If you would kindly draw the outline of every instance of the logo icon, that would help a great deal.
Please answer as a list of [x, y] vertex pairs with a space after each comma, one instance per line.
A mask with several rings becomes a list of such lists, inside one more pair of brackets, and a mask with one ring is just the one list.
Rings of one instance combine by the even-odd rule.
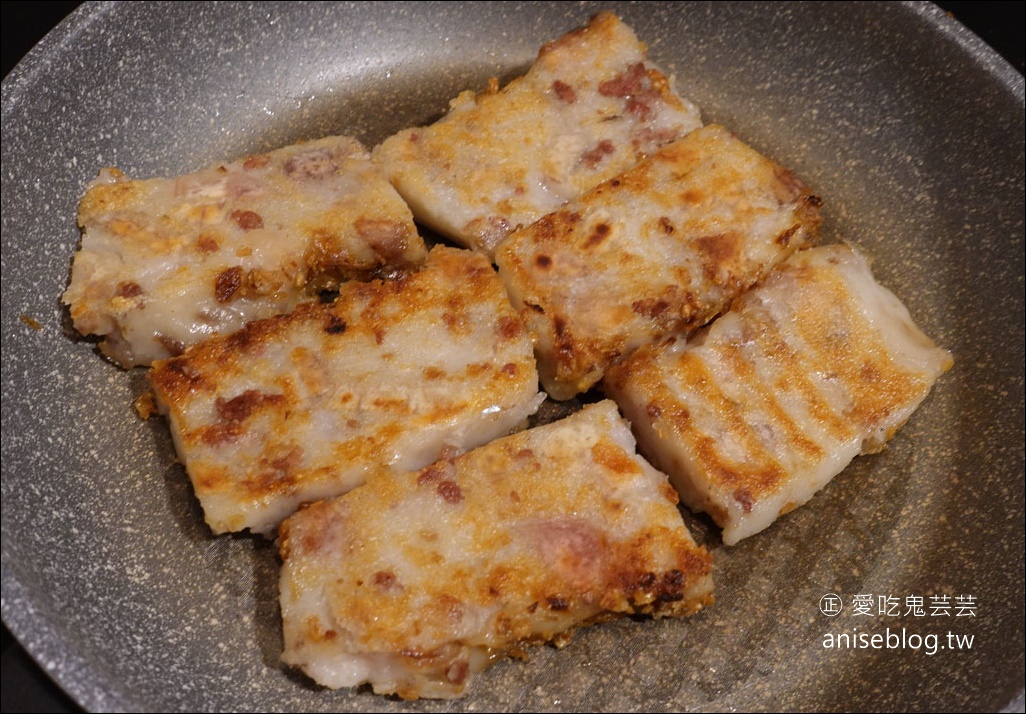
[[839, 595], [832, 593], [828, 593], [820, 598], [819, 606], [821, 613], [828, 617], [834, 617], [840, 614], [843, 608], [843, 603], [842, 599]]

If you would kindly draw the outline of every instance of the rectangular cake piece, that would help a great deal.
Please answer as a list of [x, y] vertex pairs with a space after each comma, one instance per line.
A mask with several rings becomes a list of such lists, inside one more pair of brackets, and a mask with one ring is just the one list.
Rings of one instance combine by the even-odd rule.
[[74, 257], [70, 286], [62, 296], [80, 333], [102, 336], [101, 351], [125, 368], [181, 353], [186, 347], [213, 334], [228, 334], [252, 320], [279, 314], [348, 278], [371, 278], [422, 263], [427, 251], [407, 206], [371, 162], [367, 151], [357, 140], [346, 137], [328, 137], [217, 165], [192, 175], [163, 179], [129, 180], [117, 169], [107, 169], [90, 185], [79, 206], [78, 220], [83, 232], [81, 247]]
[[892, 293], [876, 283], [863, 256], [845, 245], [834, 245], [811, 249], [792, 256], [760, 286], [739, 299], [733, 307], [688, 343], [673, 338], [640, 349], [606, 375], [605, 386], [631, 421], [643, 453], [666, 471], [688, 506], [708, 513], [723, 530], [723, 542], [730, 545], [769, 526], [776, 518], [807, 502], [858, 454], [879, 451], [927, 395], [937, 377], [952, 366], [952, 358], [917, 328], [906, 309]]
[[677, 509], [677, 496], [665, 477], [635, 453], [634, 438], [613, 403], [606, 399], [565, 419], [525, 431], [400, 477], [374, 474], [364, 486], [340, 498], [312, 505], [283, 522], [280, 543], [283, 565], [280, 581], [286, 663], [298, 666], [319, 683], [332, 688], [370, 683], [376, 693], [393, 693], [405, 698], [453, 698], [462, 695], [474, 675], [502, 656], [521, 656], [528, 645], [541, 642], [568, 643], [574, 627], [625, 615], [684, 616], [713, 602], [709, 553], [694, 543]]
[[624, 171], [644, 156], [701, 125], [698, 109], [675, 94], [671, 81], [646, 59], [646, 49], [631, 30], [611, 13], [600, 13], [586, 26], [544, 46], [529, 71], [500, 90], [496, 82], [479, 94], [467, 91], [452, 101], [450, 113], [431, 126], [400, 131], [375, 150], [375, 159], [411, 207], [417, 220], [460, 244], [492, 254], [496, 244], [520, 225], [527, 225], [599, 183]]
[[422, 269], [394, 280], [344, 283], [334, 304], [304, 303], [290, 314], [253, 322], [231, 335], [199, 343], [179, 357], [155, 363], [149, 377], [159, 410], [166, 414], [177, 449], [212, 530], [269, 533], [301, 503], [341, 494], [361, 484], [367, 473], [382, 465], [403, 469], [417, 469], [450, 452], [466, 450], [522, 427], [541, 402], [529, 337], [505, 295], [493, 268], [483, 256], [464, 250], [436, 246]]
[[552, 398], [567, 399], [599, 382], [606, 369], [642, 344], [674, 332], [688, 332], [707, 322], [792, 252], [817, 238], [820, 201], [790, 172], [756, 152], [723, 128], [712, 124], [665, 147], [635, 167], [510, 236], [497, 250], [496, 261], [509, 294], [534, 336], [542, 384]]

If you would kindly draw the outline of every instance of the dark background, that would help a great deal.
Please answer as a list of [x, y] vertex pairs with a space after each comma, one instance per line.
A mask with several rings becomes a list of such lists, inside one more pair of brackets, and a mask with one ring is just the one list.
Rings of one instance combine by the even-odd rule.
[[[2, 654], [0, 664], [0, 712], [77, 712], [81, 709], [50, 681], [4, 627], [2, 633]], [[1013, 2], [975, 2], [965, 1], [936, 3], [980, 36], [1020, 72], [1024, 74], [1024, 2], [1017, 0]], [[51, 29], [78, 6], [80, 2], [15, 2], [3, 1], [0, 22], [2, 33], [2, 73], [4, 77], [31, 48]]]

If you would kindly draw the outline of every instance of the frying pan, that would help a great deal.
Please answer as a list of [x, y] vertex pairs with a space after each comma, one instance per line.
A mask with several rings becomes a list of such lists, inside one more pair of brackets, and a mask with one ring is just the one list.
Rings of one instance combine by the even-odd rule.
[[[542, 43], [584, 23], [598, 9], [614, 9], [650, 45], [650, 58], [676, 75], [678, 91], [756, 148], [794, 170], [824, 198], [824, 241], [851, 241], [873, 256], [876, 277], [902, 298], [921, 327], [955, 355], [956, 364], [883, 454], [859, 458], [810, 503], [731, 549], [707, 520], [684, 513], [689, 527], [714, 553], [718, 603], [683, 621], [620, 621], [580, 631], [565, 649], [536, 648], [528, 661], [503, 662], [481, 676], [458, 708], [488, 710], [991, 710], [1022, 707], [1024, 653], [1024, 297], [1024, 78], [962, 27], [930, 4], [762, 3], [429, 3], [281, 4], [99, 3], [82, 6], [3, 81], [2, 550], [3, 621], [44, 668], [84, 708], [99, 710], [219, 710], [444, 711], [454, 705], [428, 701], [406, 703], [357, 690], [326, 691], [281, 664], [274, 545], [248, 535], [214, 538], [206, 528], [162, 422], [139, 420], [131, 403], [147, 389], [143, 371], [119, 371], [71, 333], [60, 300], [78, 239], [74, 210], [85, 185], [102, 166], [117, 165], [132, 177], [174, 175], [224, 159], [330, 133], [352, 133], [370, 145], [406, 126], [434, 121], [459, 91], [521, 74]], [[894, 647], [826, 647], [841, 634], [903, 635]], [[932, 614], [928, 606], [944, 596], [963, 605], [962, 614]], [[922, 597], [928, 614], [904, 611]], [[828, 613], [831, 594], [843, 607], [835, 617]]]

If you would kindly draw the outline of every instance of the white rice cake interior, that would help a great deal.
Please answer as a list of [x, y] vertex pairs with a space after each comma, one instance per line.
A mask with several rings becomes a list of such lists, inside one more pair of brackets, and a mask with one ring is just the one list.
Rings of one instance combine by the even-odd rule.
[[270, 532], [302, 503], [338, 495], [362, 483], [367, 473], [382, 465], [416, 470], [449, 452], [466, 450], [522, 427], [544, 397], [537, 391], [537, 374], [526, 330], [508, 302], [493, 268], [483, 256], [457, 248], [435, 247], [422, 270], [395, 280], [344, 283], [334, 304], [304, 303], [290, 314], [253, 322], [234, 334], [201, 342], [179, 357], [155, 363], [149, 377], [159, 409], [167, 415], [176, 446], [212, 531]]
[[499, 90], [496, 81], [482, 93], [464, 92], [451, 102], [451, 112], [431, 126], [400, 131], [375, 150], [375, 159], [411, 207], [417, 220], [457, 243], [492, 254], [496, 244], [519, 225], [527, 225], [599, 183], [618, 174], [652, 151], [701, 125], [698, 109], [675, 94], [670, 80], [646, 60], [646, 49], [631, 30], [611, 13], [599, 13], [590, 24], [544, 46], [528, 73]]
[[217, 165], [191, 175], [165, 179], [129, 180], [117, 169], [107, 169], [90, 185], [79, 206], [78, 220], [83, 232], [81, 247], [74, 257], [71, 282], [62, 299], [70, 308], [75, 327], [84, 335], [102, 335], [101, 351], [126, 368], [181, 353], [186, 347], [214, 334], [228, 334], [249, 321], [285, 312], [324, 289], [350, 278], [367, 278], [423, 263], [427, 251], [407, 206], [369, 160], [369, 154], [357, 140], [347, 137], [328, 137]]
[[662, 149], [633, 168], [510, 236], [497, 250], [496, 261], [509, 294], [535, 339], [542, 384], [551, 397], [564, 400], [597, 384], [607, 368], [643, 344], [673, 332], [686, 332], [701, 326], [795, 250], [817, 239], [820, 201], [792, 173], [756, 152], [720, 126], [711, 124]]
[[807, 502], [859, 453], [878, 452], [925, 398], [937, 378], [952, 365], [952, 358], [917, 328], [907, 310], [891, 292], [876, 283], [863, 256], [843, 244], [805, 250], [791, 257], [759, 287], [738, 300], [734, 307], [688, 343], [673, 339], [638, 350], [629, 360], [609, 371], [604, 384], [631, 422], [643, 452], [669, 474], [687, 506], [707, 512], [723, 529], [723, 542], [730, 545], [766, 528], [779, 516]]
[[374, 474], [365, 485], [340, 498], [310, 506], [283, 522], [280, 542], [283, 564], [280, 582], [286, 662], [300, 667], [320, 684], [334, 688], [370, 683], [376, 693], [394, 693], [405, 698], [450, 698], [462, 695], [474, 675], [502, 656], [519, 656], [530, 643], [568, 643], [572, 628], [604, 619], [638, 613], [657, 616], [687, 616], [713, 601], [709, 554], [692, 540], [676, 505], [677, 497], [665, 476], [635, 454], [634, 438], [613, 403], [606, 399], [565, 419], [519, 433], [404, 476]]

